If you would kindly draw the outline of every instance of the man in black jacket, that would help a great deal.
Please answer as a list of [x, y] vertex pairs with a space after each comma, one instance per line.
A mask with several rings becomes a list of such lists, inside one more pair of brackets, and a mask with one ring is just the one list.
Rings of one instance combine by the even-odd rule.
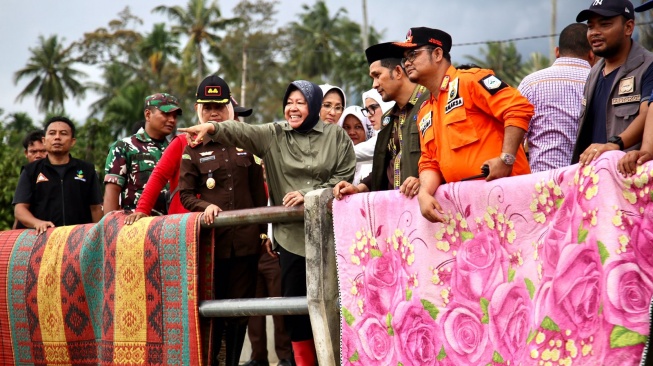
[[13, 201], [14, 207], [14, 214], [19, 223], [18, 228], [35, 228], [40, 235], [50, 227], [98, 222], [102, 216], [102, 197], [98, 177], [93, 165], [72, 157], [69, 152], [75, 143], [75, 128], [73, 123], [66, 117], [57, 116], [50, 119], [45, 126], [45, 135], [43, 142], [48, 154], [46, 158], [38, 160], [26, 165], [20, 177]]

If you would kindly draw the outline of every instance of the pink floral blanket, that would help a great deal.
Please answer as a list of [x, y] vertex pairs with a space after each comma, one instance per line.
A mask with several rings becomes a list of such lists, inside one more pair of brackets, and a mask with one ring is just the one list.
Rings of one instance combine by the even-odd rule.
[[649, 333], [649, 306], [653, 288], [653, 163], [643, 165], [635, 176], [625, 179], [615, 169], [622, 152], [603, 154], [593, 165], [581, 168], [577, 164], [568, 168], [490, 182], [479, 181], [448, 184], [438, 189], [437, 198], [446, 212], [445, 224], [431, 224], [421, 216], [417, 199], [408, 200], [395, 191], [353, 195], [333, 205], [341, 309], [341, 356], [343, 365], [425, 366], [434, 365], [638, 365]]

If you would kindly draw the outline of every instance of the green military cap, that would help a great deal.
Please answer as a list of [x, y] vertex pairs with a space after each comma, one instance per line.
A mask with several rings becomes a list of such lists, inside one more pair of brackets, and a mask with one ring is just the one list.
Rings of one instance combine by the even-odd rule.
[[145, 108], [151, 107], [155, 107], [165, 113], [172, 112], [178, 110], [180, 115], [183, 114], [177, 98], [167, 93], [158, 93], [149, 96], [145, 98]]

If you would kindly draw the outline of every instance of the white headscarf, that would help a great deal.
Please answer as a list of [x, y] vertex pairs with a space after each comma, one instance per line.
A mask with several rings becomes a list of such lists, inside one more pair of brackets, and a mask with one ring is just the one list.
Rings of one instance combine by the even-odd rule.
[[343, 99], [343, 109], [346, 105], [346, 98], [345, 94], [341, 88], [333, 85], [327, 84], [321, 84], [323, 85], [319, 85], [323, 93], [323, 97], [325, 97], [328, 92], [334, 89], [338, 91]]
[[362, 112], [362, 108], [358, 106], [350, 106], [345, 109], [342, 114], [337, 124], [341, 127], [343, 127], [344, 121], [347, 116], [352, 115], [358, 119], [361, 123], [365, 131], [365, 140], [370, 139], [374, 134], [373, 128], [371, 123], [368, 118], [364, 116]]
[[395, 105], [394, 101], [389, 102], [385, 102], [383, 101], [381, 96], [376, 89], [370, 89], [362, 94], [362, 100], [364, 105], [367, 98], [370, 98], [374, 100], [378, 103], [381, 108], [382, 112], [383, 115]]

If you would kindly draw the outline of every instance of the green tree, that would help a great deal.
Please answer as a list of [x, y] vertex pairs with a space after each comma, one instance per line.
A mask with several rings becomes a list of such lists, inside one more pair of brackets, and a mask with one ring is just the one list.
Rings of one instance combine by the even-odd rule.
[[31, 95], [35, 96], [39, 110], [45, 112], [64, 107], [64, 101], [70, 97], [79, 98], [84, 96], [85, 88], [78, 79], [85, 77], [86, 74], [74, 68], [76, 62], [71, 53], [71, 46], [66, 47], [59, 41], [58, 36], [54, 35], [47, 38], [39, 35], [39, 46], [30, 49], [31, 55], [26, 66], [14, 73], [14, 83], [18, 84], [23, 78], [31, 78], [26, 86], [19, 94], [16, 100], [20, 102], [27, 96]]
[[481, 57], [466, 55], [465, 58], [483, 68], [492, 69], [498, 77], [510, 85], [516, 87], [521, 79], [521, 56], [515, 46], [514, 42], [505, 43], [501, 42], [491, 42], [486, 44], [486, 48], [480, 48]]
[[111, 129], [114, 138], [125, 136], [130, 134], [131, 128], [135, 122], [144, 119], [144, 101], [146, 97], [152, 93], [146, 82], [137, 80], [133, 80], [117, 91], [117, 94], [109, 100], [104, 109], [104, 115], [103, 122], [107, 122]]
[[345, 47], [346, 39], [341, 34], [344, 16], [347, 12], [345, 8], [339, 8], [332, 17], [324, 0], [319, 0], [311, 7], [305, 4], [302, 5], [303, 12], [299, 14], [300, 22], [292, 22], [288, 27], [294, 46], [290, 49], [289, 63], [295, 70], [298, 75], [311, 79], [317, 79], [328, 80], [332, 75], [337, 59], [337, 51]]
[[178, 49], [179, 43], [176, 36], [165, 29], [165, 24], [161, 23], [154, 24], [153, 31], [144, 37], [139, 45], [139, 49], [142, 57], [148, 61], [150, 73], [160, 80], [162, 75], [163, 69], [168, 60], [178, 58], [180, 53]]
[[536, 52], [531, 54], [529, 59], [523, 63], [520, 71], [518, 75], [519, 76], [519, 80], [521, 83], [521, 79], [530, 74], [545, 68], [551, 66], [551, 62], [548, 57], [538, 52]]
[[167, 6], [161, 5], [154, 8], [152, 11], [165, 14], [176, 24], [172, 26], [172, 33], [176, 35], [184, 35], [189, 38], [182, 52], [182, 61], [187, 64], [193, 63], [196, 67], [196, 76], [198, 83], [204, 78], [206, 67], [206, 63], [203, 50], [203, 46], [207, 45], [215, 49], [220, 49], [220, 42], [222, 39], [217, 31], [223, 30], [229, 25], [239, 21], [238, 19], [231, 19], [223, 18], [219, 7], [216, 0], [208, 5], [206, 0], [189, 0], [185, 9], [180, 6]]
[[[12, 201], [17, 184], [21, 169], [21, 165], [26, 162], [22, 152], [22, 145], [20, 148], [4, 143], [0, 145], [0, 174], [3, 178], [3, 183], [0, 187], [0, 231], [8, 230], [12, 227], [14, 220]], [[0, 141], [6, 141], [9, 131], [0, 131]]]
[[4, 125], [6, 133], [5, 138], [8, 144], [12, 147], [22, 150], [22, 141], [26, 134], [37, 129], [34, 125], [32, 118], [26, 112], [17, 112], [8, 115], [8, 119], [5, 121]]
[[[217, 74], [224, 78], [230, 85], [232, 94], [241, 104], [254, 107], [254, 114], [246, 120], [250, 123], [265, 122], [282, 119], [281, 100], [291, 76], [284, 67], [282, 49], [285, 45], [283, 41], [283, 34], [275, 28], [276, 23], [275, 18], [277, 1], [255, 0], [245, 0], [239, 2], [233, 10], [234, 15], [242, 21], [231, 25], [227, 29], [226, 35], [221, 43], [223, 47], [219, 50], [210, 49], [221, 65]], [[245, 87], [245, 101], [242, 100], [243, 87]], [[243, 85], [243, 72], [245, 76], [245, 85]]]

